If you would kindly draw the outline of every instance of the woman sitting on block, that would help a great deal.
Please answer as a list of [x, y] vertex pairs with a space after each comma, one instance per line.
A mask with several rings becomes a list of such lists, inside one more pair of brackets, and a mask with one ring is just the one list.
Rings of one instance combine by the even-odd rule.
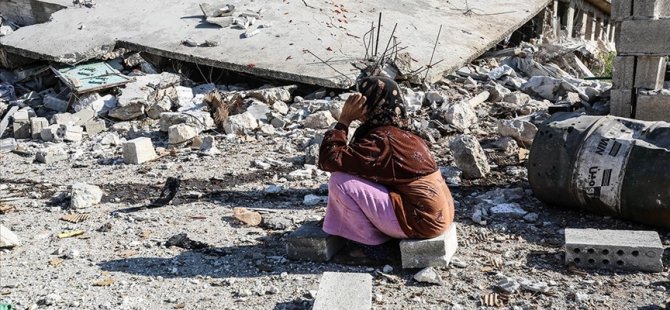
[[[320, 147], [319, 162], [320, 169], [331, 172], [327, 209], [322, 228], [326, 233], [343, 237], [361, 244], [372, 246], [379, 245], [392, 239], [423, 238], [432, 238], [443, 234], [453, 222], [454, 206], [451, 194], [425, 141], [410, 131], [410, 121], [406, 114], [405, 104], [398, 85], [390, 79], [378, 77], [369, 77], [358, 81], [358, 93], [350, 96], [345, 103], [336, 128], [327, 131]], [[347, 144], [349, 124], [356, 119], [363, 124], [355, 131], [351, 142]]]

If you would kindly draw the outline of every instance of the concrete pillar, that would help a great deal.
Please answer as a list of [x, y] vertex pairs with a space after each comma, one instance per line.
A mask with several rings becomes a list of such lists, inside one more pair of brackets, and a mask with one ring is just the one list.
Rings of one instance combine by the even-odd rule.
[[537, 17], [535, 21], [535, 32], [538, 36], [539, 41], [542, 42], [545, 29], [546, 20], [548, 11], [548, 9], [546, 8], [542, 10], [542, 11]]
[[579, 37], [582, 41], [586, 39], [586, 35], [587, 25], [588, 16], [586, 12], [582, 10], [578, 13], [578, 20], [577, 25], [579, 25]]
[[594, 16], [590, 13], [586, 13], [587, 15], [586, 22], [585, 39], [589, 41], [593, 41], [594, 40], [595, 26], [596, 24]]
[[605, 21], [604, 33], [603, 40], [607, 42], [611, 42], [610, 35], [611, 29], [612, 27], [611, 22], [609, 18], [606, 18]]
[[616, 33], [617, 29], [617, 24], [612, 21], [611, 28], [610, 26], [609, 38], [610, 42], [615, 42]]
[[559, 37], [560, 29], [560, 23], [558, 13], [558, 6], [559, 2], [558, 0], [554, 0], [553, 2], [553, 6], [552, 19], [553, 32], [557, 39]]
[[566, 11], [566, 22], [567, 38], [572, 38], [573, 36], [575, 9], [575, 5], [574, 0], [572, 0], [568, 5], [568, 7]]
[[594, 13], [594, 30], [595, 28], [593, 40], [598, 40], [602, 38], [602, 20], [599, 13], [595, 12], [597, 13]]

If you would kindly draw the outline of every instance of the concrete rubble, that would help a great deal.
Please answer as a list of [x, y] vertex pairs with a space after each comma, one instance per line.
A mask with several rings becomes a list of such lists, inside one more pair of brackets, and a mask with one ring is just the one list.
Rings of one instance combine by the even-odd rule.
[[[114, 22], [116, 17], [92, 24], [110, 8], [124, 12], [133, 7], [128, 23], [141, 28], [143, 4], [124, 2], [74, 6], [55, 13], [52, 24], [77, 34], [74, 46], [50, 52], [38, 47], [40, 58], [55, 62], [76, 63], [84, 59], [102, 61], [130, 80], [127, 84], [79, 94], [61, 81], [48, 66], [36, 61], [0, 69], [0, 269], [8, 280], [0, 285], [0, 303], [10, 302], [18, 308], [174, 308], [325, 309], [420, 308], [470, 309], [492, 307], [516, 309], [583, 308], [633, 308], [642, 305], [667, 306], [667, 267], [663, 266], [663, 250], [670, 242], [670, 234], [661, 230], [650, 235], [622, 231], [655, 229], [607, 217], [547, 207], [536, 199], [528, 183], [527, 157], [540, 124], [556, 112], [571, 111], [600, 116], [611, 112], [610, 99], [633, 98], [627, 87], [646, 87], [635, 94], [637, 107], [658, 107], [668, 92], [663, 82], [646, 75], [628, 81], [624, 76], [633, 56], [618, 56], [614, 65], [623, 74], [614, 78], [616, 89], [601, 79], [610, 46], [602, 40], [582, 41], [578, 37], [556, 40], [544, 30], [544, 38], [521, 43], [516, 37], [528, 37], [526, 33], [491, 35], [470, 27], [489, 29], [521, 22], [521, 15], [552, 10], [550, 0], [500, 6], [477, 1], [434, 4], [442, 19], [448, 18], [430, 72], [420, 71], [426, 53], [394, 51], [394, 59], [356, 71], [381, 74], [399, 80], [414, 132], [427, 141], [455, 201], [457, 223], [436, 239], [391, 241], [392, 250], [380, 259], [343, 238], [324, 233], [321, 222], [328, 202], [328, 173], [317, 168], [324, 132], [338, 122], [345, 100], [355, 91], [350, 61], [344, 59], [351, 49], [338, 43], [343, 37], [362, 45], [372, 13], [346, 2], [331, 5], [307, 0], [283, 4], [165, 2], [155, 9], [170, 16], [184, 11], [178, 22], [148, 35], [141, 31], [132, 37], [109, 37], [118, 31], [86, 41], [101, 24]], [[422, 49], [432, 51], [439, 26], [413, 5], [398, 3], [395, 10], [409, 11], [423, 26], [400, 25], [406, 14], [383, 12], [382, 40], [391, 34], [390, 19], [399, 20], [397, 39], [406, 41], [407, 33], [419, 35]], [[3, 18], [0, 24], [0, 48], [11, 56], [24, 55], [36, 44], [18, 42], [44, 25], [23, 29]], [[319, 40], [302, 42], [280, 31], [310, 32], [309, 22], [328, 23]], [[566, 227], [610, 228], [618, 241], [591, 240], [599, 233], [577, 231]], [[308, 49], [344, 50], [325, 59], [347, 79], [312, 57]], [[82, 11], [89, 15], [72, 25], [64, 21]], [[545, 27], [534, 18], [522, 31]], [[75, 223], [61, 219], [68, 215], [88, 215]], [[587, 17], [597, 29], [599, 16]], [[638, 115], [653, 117], [653, 108]], [[499, 46], [479, 56], [500, 39]], [[460, 42], [477, 42], [475, 49]], [[31, 289], [50, 282], [50, 288]], [[354, 18], [367, 21], [364, 29]], [[466, 21], [456, 30], [455, 20]], [[69, 53], [82, 47], [87, 53]]]

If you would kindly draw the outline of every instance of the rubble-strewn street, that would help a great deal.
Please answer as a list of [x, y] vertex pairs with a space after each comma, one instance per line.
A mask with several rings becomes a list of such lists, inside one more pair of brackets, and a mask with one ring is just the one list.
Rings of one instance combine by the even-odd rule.
[[[345, 102], [355, 89], [328, 89], [289, 81], [267, 80], [120, 47], [84, 63], [69, 66], [37, 60], [14, 68], [0, 68], [0, 309], [312, 309], [326, 309], [334, 302], [348, 302], [348, 309], [366, 308], [383, 309], [666, 309], [670, 307], [669, 230], [586, 211], [589, 207], [558, 208], [539, 201], [529, 181], [529, 155], [543, 125], [556, 112], [608, 116], [615, 91], [610, 81], [615, 52], [608, 33], [583, 41], [570, 24], [568, 37], [557, 38], [553, 30], [533, 25], [540, 38], [513, 40], [526, 26], [464, 67], [444, 74], [436, 83], [425, 81], [426, 71], [406, 71], [401, 64], [402, 53], [373, 60], [362, 72], [394, 78], [400, 85], [414, 131], [426, 140], [455, 199], [456, 224], [437, 247], [442, 265], [401, 262], [400, 252], [383, 262], [361, 259], [344, 249], [330, 257], [330, 248], [318, 253], [289, 253], [290, 234], [324, 219], [330, 174], [317, 168], [320, 145], [326, 131], [337, 123]], [[261, 17], [228, 5], [215, 9], [205, 4], [202, 8], [207, 23], [243, 30], [247, 39], [266, 27], [248, 28]], [[634, 234], [623, 231], [616, 241], [581, 229], [642, 230], [651, 232]], [[27, 26], [0, 18], [0, 38]], [[538, 17], [544, 27], [551, 19], [551, 6]], [[76, 1], [75, 6], [96, 10], [94, 1]], [[595, 248], [604, 258], [600, 262], [587, 261]], [[647, 139], [643, 145], [658, 151], [664, 148]], [[658, 93], [666, 92], [670, 85], [661, 78]], [[193, 48], [209, 48], [203, 43], [182, 42]], [[456, 248], [453, 258], [441, 246]], [[660, 193], [656, 206], [667, 206]], [[602, 246], [588, 239], [597, 235]], [[588, 263], [604, 268], [584, 268]], [[668, 128], [666, 122], [652, 128]]]

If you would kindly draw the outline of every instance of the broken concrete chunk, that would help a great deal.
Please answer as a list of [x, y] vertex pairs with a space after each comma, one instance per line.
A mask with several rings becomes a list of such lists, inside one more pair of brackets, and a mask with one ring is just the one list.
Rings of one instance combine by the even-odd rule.
[[532, 123], [518, 119], [512, 120], [498, 120], [497, 124], [498, 126], [498, 132], [503, 136], [512, 137], [518, 142], [525, 147], [528, 148], [532, 145], [534, 138], [538, 130], [536, 126]]
[[12, 247], [20, 246], [21, 244], [17, 235], [9, 229], [3, 225], [1, 223], [0, 225], [0, 248], [14, 248]]
[[415, 274], [413, 278], [418, 282], [434, 284], [439, 285], [443, 285], [444, 283], [443, 279], [435, 269], [435, 268], [431, 267], [427, 267]]
[[449, 105], [443, 115], [444, 120], [449, 124], [453, 125], [455, 128], [461, 132], [465, 132], [474, 124], [478, 121], [478, 119], [474, 111], [469, 104], [462, 102]]
[[275, 101], [272, 105], [272, 109], [282, 115], [284, 115], [288, 114], [289, 110], [289, 108], [287, 104], [285, 102], [281, 101]]
[[291, 86], [279, 87], [256, 90], [246, 92], [246, 96], [254, 98], [259, 100], [267, 104], [272, 105], [278, 101], [286, 102], [290, 102], [292, 97], [291, 94], [298, 86], [292, 85]]
[[317, 129], [327, 129], [333, 124], [337, 122], [329, 111], [319, 111], [308, 116], [303, 122], [304, 128]]
[[243, 112], [245, 113], [229, 116], [228, 119], [224, 122], [223, 127], [227, 134], [233, 134], [244, 135], [249, 131], [253, 131], [259, 127], [257, 119], [249, 112]]
[[75, 125], [80, 126], [82, 126], [94, 119], [96, 115], [96, 113], [93, 109], [89, 108], [85, 108], [73, 114], [73, 117], [75, 117], [79, 120], [75, 123]]
[[463, 177], [469, 179], [476, 179], [485, 177], [490, 171], [490, 167], [485, 153], [478, 141], [474, 136], [466, 135], [460, 135], [449, 145], [453, 154], [456, 165], [463, 173]]
[[508, 94], [504, 96], [503, 101], [506, 102], [515, 104], [519, 104], [519, 105], [528, 103], [531, 99], [529, 95], [519, 92], [514, 92]]
[[525, 83], [521, 86], [521, 90], [526, 93], [532, 96], [537, 96], [541, 97], [545, 99], [554, 101], [558, 96], [564, 96], [567, 92], [575, 89], [575, 87], [570, 85], [566, 82], [563, 82], [562, 80], [545, 76], [533, 76]]
[[179, 144], [191, 141], [191, 140], [197, 136], [197, 129], [189, 125], [183, 124], [177, 124], [179, 125], [174, 125], [169, 128], [168, 132], [169, 140], [169, 144]]
[[497, 83], [493, 83], [492, 85], [488, 85], [487, 84], [486, 89], [490, 94], [488, 100], [488, 101], [493, 102], [499, 102], [503, 101], [504, 97], [510, 93], [511, 93], [511, 91], [505, 87]]
[[216, 141], [214, 137], [209, 135], [204, 137], [203, 136], [202, 143], [200, 149], [199, 154], [206, 156], [215, 156], [221, 154], [221, 151], [217, 148], [216, 143]]
[[121, 144], [121, 140], [117, 133], [110, 132], [108, 133], [107, 133], [99, 140], [101, 145], [111, 145], [116, 146]]
[[177, 94], [177, 98], [176, 105], [179, 107], [183, 107], [192, 105], [192, 103], [194, 96], [193, 89], [188, 87], [178, 86], [175, 89]]
[[513, 279], [514, 278], [504, 277], [504, 276], [497, 282], [496, 287], [508, 294], [512, 294], [517, 292], [520, 288], [520, 284]]
[[516, 141], [511, 137], [504, 136], [497, 140], [493, 142], [493, 144], [498, 150], [503, 151], [505, 155], [510, 155], [518, 154], [519, 148], [519, 147]]
[[305, 196], [303, 200], [303, 204], [307, 206], [312, 206], [320, 204], [324, 204], [328, 201], [328, 197], [326, 196], [319, 196], [311, 194], [309, 194]]
[[141, 137], [128, 141], [123, 144], [123, 152], [124, 162], [127, 164], [141, 164], [153, 160], [157, 157], [154, 147], [150, 138], [145, 137]]
[[167, 97], [163, 97], [163, 98], [159, 100], [148, 108], [146, 112], [147, 116], [152, 119], [159, 119], [162, 113], [166, 112], [170, 112], [172, 107], [172, 103], [170, 99]]
[[47, 119], [42, 117], [35, 117], [30, 120], [31, 124], [31, 135], [32, 139], [38, 139], [41, 137], [41, 133], [43, 129], [49, 126], [49, 123]]
[[126, 121], [135, 119], [145, 115], [145, 104], [140, 102], [134, 102], [128, 104], [124, 106], [120, 106], [108, 112], [109, 116], [115, 119]]
[[68, 125], [75, 125], [79, 120], [77, 117], [72, 114], [68, 113], [59, 113], [52, 116], [51, 123], [51, 124]]
[[490, 208], [489, 211], [492, 215], [506, 216], [511, 217], [520, 218], [529, 213], [523, 209], [518, 203], [500, 203]]
[[268, 116], [267, 116], [270, 112], [270, 107], [267, 105], [263, 103], [259, 102], [253, 102], [247, 109], [246, 111], [250, 113], [256, 120], [261, 121], [266, 121], [268, 120]]
[[96, 205], [100, 203], [103, 195], [103, 191], [97, 186], [84, 183], [76, 183], [72, 185], [71, 192], [71, 201], [70, 206], [74, 209], [84, 209], [89, 208]]
[[95, 120], [89, 122], [84, 125], [85, 130], [89, 137], [92, 137], [96, 135], [101, 132], [105, 131], [106, 129], [106, 124], [104, 120]]
[[5, 139], [0, 139], [0, 153], [5, 153], [10, 152], [16, 150], [18, 145], [15, 138], [7, 138]]
[[111, 110], [117, 107], [118, 103], [116, 97], [110, 94], [105, 96], [101, 97], [96, 93], [92, 94], [87, 97], [81, 97], [78, 103], [73, 106], [73, 109], [78, 112], [84, 109], [90, 109], [94, 111], [96, 116], [100, 116], [106, 114]]
[[44, 148], [40, 150], [36, 153], [36, 161], [46, 164], [50, 164], [68, 159], [68, 155], [66, 151], [59, 145], [54, 145], [56, 146], [51, 146]]

